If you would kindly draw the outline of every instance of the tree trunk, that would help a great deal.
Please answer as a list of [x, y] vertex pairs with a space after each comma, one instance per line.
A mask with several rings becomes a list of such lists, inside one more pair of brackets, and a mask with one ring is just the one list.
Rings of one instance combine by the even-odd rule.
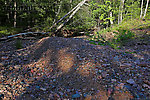
[[16, 8], [17, 6], [16, 1], [14, 1], [14, 27], [16, 27], [17, 21], [16, 23], [17, 13]]
[[112, 10], [110, 13], [110, 19], [111, 17], [110, 22], [112, 26], [113, 23], [112, 16], [113, 18]]
[[143, 19], [145, 18], [148, 6], [149, 2], [149, 0], [147, 0], [147, 2], [144, 14]]
[[143, 0], [142, 0], [141, 5], [141, 11], [140, 18], [142, 18], [143, 12]]
[[72, 0], [70, 0], [70, 7], [72, 10]]
[[64, 23], [59, 26], [55, 32], [59, 31], [67, 22], [71, 19], [80, 8], [87, 0], [83, 0], [78, 7], [69, 17]]
[[123, 12], [124, 2], [126, 0], [121, 0], [120, 3], [120, 4], [119, 17], [118, 24], [122, 22], [123, 18], [123, 14], [122, 16]]
[[55, 26], [60, 22], [71, 13], [77, 8], [79, 7], [82, 2], [79, 3], [79, 4], [70, 11], [64, 16], [51, 26], [50, 29], [51, 29]]

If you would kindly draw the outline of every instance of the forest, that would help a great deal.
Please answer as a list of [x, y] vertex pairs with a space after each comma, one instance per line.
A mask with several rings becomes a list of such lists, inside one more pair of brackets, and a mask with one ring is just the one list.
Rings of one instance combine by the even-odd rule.
[[150, 72], [150, 5], [149, 0], [0, 0], [0, 100], [150, 100], [150, 80], [149, 78]]
[[[58, 0], [17, 0], [1, 0], [0, 3], [0, 25], [1, 25], [0, 29], [1, 29], [0, 33], [5, 35], [18, 33], [30, 28], [34, 29], [31, 31], [43, 31], [48, 32], [46, 31], [52, 32], [58, 28], [61, 23], [57, 23], [61, 18], [63, 20], [59, 21], [63, 23], [67, 20], [68, 20], [64, 28], [62, 29], [71, 30], [83, 30], [94, 29], [98, 31], [100, 31], [104, 29], [109, 28], [115, 25], [118, 25], [125, 21], [135, 21], [134, 19], [140, 20], [141, 19], [145, 19], [143, 20], [149, 19], [150, 15], [150, 11], [148, 4], [149, 4], [149, 0], [84, 0], [62, 0], [64, 1]], [[57, 24], [55, 27], [51, 28], [56, 22]], [[74, 12], [76, 14], [72, 14], [73, 16], [70, 15]], [[80, 3], [84, 3], [83, 5]]]

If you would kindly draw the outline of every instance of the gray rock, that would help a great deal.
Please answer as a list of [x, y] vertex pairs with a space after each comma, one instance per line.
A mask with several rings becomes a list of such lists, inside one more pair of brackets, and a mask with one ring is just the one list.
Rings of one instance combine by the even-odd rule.
[[127, 79], [127, 83], [131, 84], [135, 84], [135, 81], [133, 79], [129, 79], [128, 81]]

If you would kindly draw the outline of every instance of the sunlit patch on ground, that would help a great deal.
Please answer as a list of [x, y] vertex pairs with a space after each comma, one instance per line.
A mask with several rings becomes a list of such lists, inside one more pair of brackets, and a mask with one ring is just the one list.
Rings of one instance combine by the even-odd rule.
[[58, 68], [60, 68], [63, 72], [67, 72], [73, 67], [74, 63], [74, 55], [66, 52], [67, 49], [65, 49], [67, 48], [63, 49], [59, 51], [58, 52], [57, 59], [58, 57]]

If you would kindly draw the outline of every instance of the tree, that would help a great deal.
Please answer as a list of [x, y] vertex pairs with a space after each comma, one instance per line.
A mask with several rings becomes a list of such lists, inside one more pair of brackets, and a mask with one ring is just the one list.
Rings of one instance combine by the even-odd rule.
[[147, 2], [144, 14], [143, 19], [145, 18], [148, 6], [149, 2], [149, 0], [147, 0]]
[[142, 0], [141, 5], [141, 11], [140, 18], [142, 18], [143, 12], [143, 0]]
[[119, 11], [118, 20], [118, 24], [122, 22], [123, 18], [123, 12], [124, 4], [125, 0], [121, 0], [120, 3]]

